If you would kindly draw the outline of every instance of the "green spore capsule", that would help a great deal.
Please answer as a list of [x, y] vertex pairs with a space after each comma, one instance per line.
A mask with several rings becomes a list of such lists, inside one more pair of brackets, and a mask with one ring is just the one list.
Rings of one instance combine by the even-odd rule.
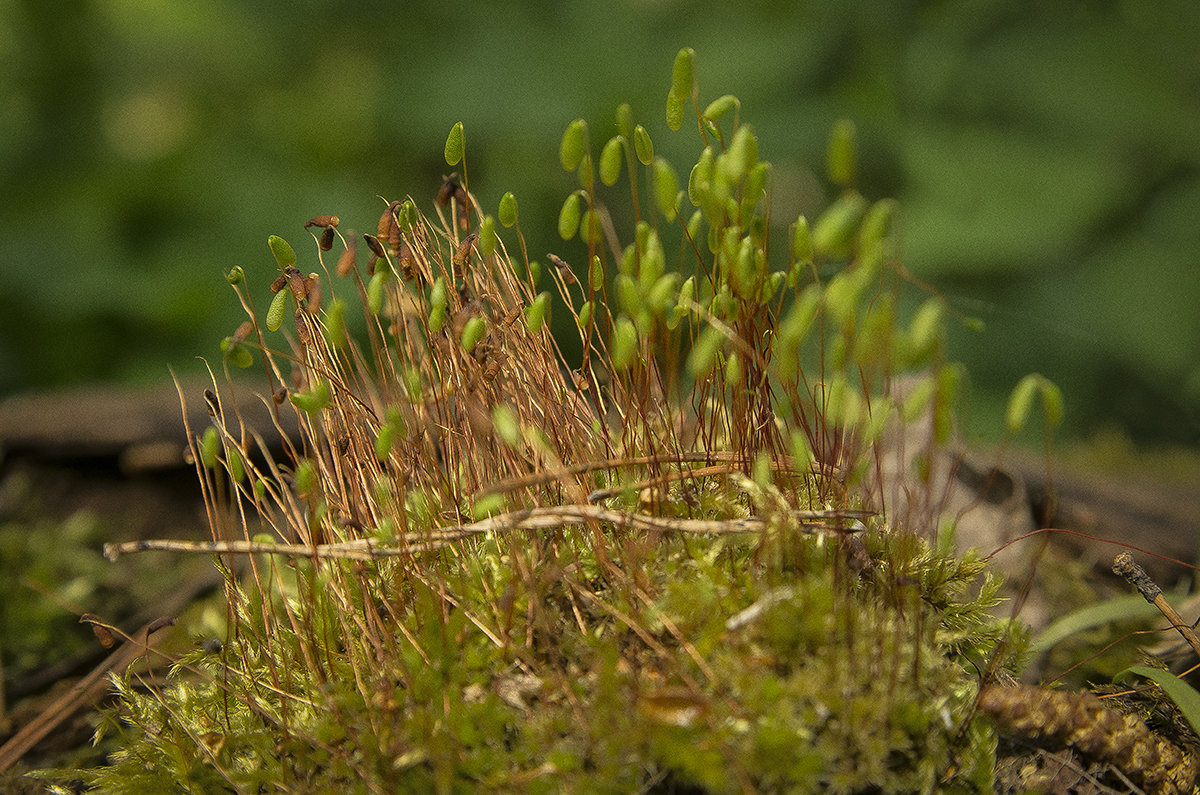
[[638, 124], [634, 130], [634, 137], [635, 153], [639, 161], [644, 165], [650, 165], [654, 160], [654, 149], [652, 141], [644, 126]]
[[523, 441], [520, 422], [513, 410], [506, 404], [500, 404], [493, 408], [491, 415], [493, 426], [497, 436], [507, 445], [514, 448], [520, 446]]
[[383, 307], [384, 299], [384, 287], [388, 279], [388, 271], [380, 269], [376, 271], [369, 282], [367, 292], [368, 304], [368, 308], [372, 314], [379, 314]]
[[462, 347], [467, 353], [471, 353], [486, 333], [486, 323], [483, 318], [476, 316], [470, 318], [464, 326], [460, 341]]
[[385, 424], [380, 428], [376, 439], [375, 448], [375, 454], [378, 461], [383, 462], [388, 458], [391, 450], [395, 434], [395, 428], [390, 424]]
[[448, 165], [454, 166], [462, 161], [464, 154], [464, 139], [463, 126], [462, 122], [457, 122], [453, 126], [446, 140], [444, 154], [445, 159]]
[[685, 47], [678, 52], [673, 65], [671, 92], [682, 97], [686, 97], [691, 95], [693, 84], [695, 51], [689, 47]]
[[526, 324], [528, 329], [531, 334], [537, 334], [542, 330], [550, 304], [551, 294], [547, 291], [543, 291], [536, 298], [530, 306], [525, 310]]
[[345, 310], [345, 303], [340, 299], [335, 299], [330, 305], [325, 314], [324, 323], [326, 331], [326, 338], [330, 345], [336, 349], [341, 347], [345, 341], [346, 331], [344, 314]]
[[569, 124], [562, 138], [560, 146], [560, 162], [565, 170], [573, 171], [578, 168], [586, 150], [587, 128], [586, 122], [582, 119], [576, 119]]
[[498, 217], [502, 225], [507, 228], [514, 226], [518, 219], [518, 206], [516, 198], [512, 192], [506, 192], [501, 198], [498, 211]]
[[447, 291], [444, 277], [438, 277], [431, 289], [430, 302], [429, 333], [434, 336], [442, 330], [447, 312]]
[[308, 391], [290, 395], [290, 401], [298, 408], [311, 415], [319, 412], [329, 405], [331, 398], [331, 393], [329, 381], [323, 378]]
[[225, 359], [231, 364], [239, 368], [244, 369], [251, 366], [254, 361], [252, 352], [243, 344], [231, 336], [225, 338], [221, 341], [220, 346]]
[[495, 252], [497, 244], [497, 239], [495, 229], [495, 219], [490, 215], [485, 215], [480, 225], [478, 246], [481, 258], [490, 256]]
[[290, 267], [294, 267], [297, 263], [295, 252], [289, 243], [281, 237], [272, 234], [268, 239], [268, 245], [278, 265], [281, 270]]
[[208, 469], [213, 469], [217, 464], [221, 446], [221, 442], [219, 434], [216, 428], [210, 426], [206, 430], [201, 440], [200, 449], [200, 460], [204, 467]]
[[664, 159], [660, 157], [654, 160], [655, 186], [656, 196], [659, 208], [667, 221], [673, 221], [676, 216], [676, 203], [678, 192], [678, 183], [674, 168]]
[[828, 175], [832, 183], [844, 189], [854, 185], [857, 169], [857, 157], [856, 128], [853, 122], [845, 119], [838, 121], [834, 126], [830, 136], [827, 153], [827, 165]]
[[632, 321], [624, 315], [618, 317], [614, 325], [611, 348], [611, 363], [614, 370], [619, 372], [630, 368], [636, 360], [638, 355], [638, 337], [637, 330]]
[[573, 192], [565, 200], [560, 211], [558, 222], [558, 231], [562, 240], [569, 240], [573, 238], [578, 230], [581, 217], [580, 197], [577, 192]]
[[714, 121], [718, 120], [726, 114], [730, 110], [736, 107], [740, 108], [740, 103], [737, 97], [731, 94], [727, 94], [720, 97], [710, 103], [704, 110], [703, 115], [707, 118]]
[[601, 153], [599, 165], [599, 175], [602, 182], [607, 186], [613, 186], [619, 178], [622, 164], [625, 139], [619, 135], [610, 139], [605, 145]]
[[244, 480], [245, 476], [244, 464], [241, 455], [236, 447], [231, 446], [227, 450], [227, 460], [230, 476], [235, 482], [240, 483]]
[[280, 290], [273, 297], [266, 316], [266, 324], [268, 331], [274, 332], [280, 328], [286, 313], [286, 304], [289, 290]]

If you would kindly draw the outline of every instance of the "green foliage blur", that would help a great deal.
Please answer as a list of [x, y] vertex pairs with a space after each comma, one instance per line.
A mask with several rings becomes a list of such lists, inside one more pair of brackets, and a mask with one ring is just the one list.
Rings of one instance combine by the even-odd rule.
[[951, 348], [973, 373], [975, 434], [999, 434], [1005, 395], [1025, 372], [1038, 371], [1064, 387], [1069, 428], [1080, 434], [1114, 423], [1142, 441], [1200, 441], [1200, 60], [1195, 57], [1200, 7], [1190, 0], [1137, 3], [786, 3], [648, 2], [380, 3], [99, 0], [0, 0], [0, 273], [0, 392], [92, 381], [146, 382], [200, 370], [197, 354], [218, 360], [217, 342], [243, 318], [221, 272], [241, 264], [264, 303], [275, 268], [265, 238], [275, 232], [307, 247], [300, 224], [317, 213], [338, 213], [346, 226], [369, 232], [387, 199], [412, 195], [427, 208], [446, 168], [442, 148], [452, 123], [465, 123], [470, 188], [492, 213], [506, 190], [517, 195], [532, 257], [552, 251], [577, 264], [583, 253], [556, 238], [557, 211], [573, 180], [557, 163], [558, 141], [568, 121], [582, 114], [600, 135], [613, 129], [613, 108], [627, 100], [667, 158], [692, 157], [695, 137], [666, 134], [663, 111], [672, 58], [681, 45], [697, 49], [706, 102], [727, 91], [740, 97], [766, 150], [776, 154], [772, 214], [784, 224], [802, 212], [813, 218], [833, 195], [822, 168], [829, 131], [840, 117], [856, 123], [861, 157], [858, 186], [869, 197], [896, 196], [902, 204], [907, 267], [948, 295], [953, 310], [986, 321], [983, 335], [960, 326]]

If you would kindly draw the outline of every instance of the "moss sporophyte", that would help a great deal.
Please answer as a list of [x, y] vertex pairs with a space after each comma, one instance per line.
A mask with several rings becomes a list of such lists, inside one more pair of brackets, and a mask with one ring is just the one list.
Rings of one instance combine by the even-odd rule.
[[[222, 644], [176, 658], [167, 683], [143, 690], [131, 675], [117, 682], [122, 701], [99, 731], [123, 733], [123, 750], [84, 778], [105, 791], [654, 791], [992, 791], [997, 744], [994, 722], [977, 708], [981, 684], [1013, 673], [1025, 642], [1018, 622], [993, 617], [999, 583], [979, 556], [944, 543], [944, 518], [935, 500], [891, 500], [897, 482], [911, 495], [929, 487], [930, 459], [949, 437], [963, 374], [947, 357], [945, 323], [958, 322], [936, 295], [905, 321], [898, 296], [912, 285], [899, 261], [898, 206], [857, 192], [854, 125], [838, 123], [828, 150], [829, 179], [837, 192], [822, 215], [779, 228], [770, 208], [775, 176], [735, 96], [701, 104], [692, 50], [676, 58], [666, 109], [671, 129], [694, 125], [700, 151], [693, 166], [678, 170], [661, 156], [628, 105], [618, 109], [615, 135], [598, 142], [586, 120], [570, 122], [560, 148], [560, 163], [579, 177], [556, 221], [565, 249], [531, 261], [513, 193], [503, 193], [495, 213], [468, 190], [469, 153], [462, 124], [454, 124], [444, 150], [451, 173], [432, 197], [391, 200], [361, 246], [335, 215], [310, 219], [308, 247], [269, 238], [276, 269], [248, 265], [234, 288], [250, 324], [223, 344], [225, 378], [214, 378], [211, 428], [189, 428], [214, 534], [209, 551], [226, 577]], [[258, 368], [283, 453], [275, 456], [220, 386], [231, 370]], [[1023, 422], [1035, 392], [1057, 420], [1052, 383], [1024, 385], [1009, 420]], [[619, 228], [600, 196], [627, 179], [630, 227]], [[929, 417], [928, 431], [917, 443], [896, 441]], [[276, 279], [265, 323], [255, 306]], [[570, 334], [579, 338], [570, 362], [558, 347]]]

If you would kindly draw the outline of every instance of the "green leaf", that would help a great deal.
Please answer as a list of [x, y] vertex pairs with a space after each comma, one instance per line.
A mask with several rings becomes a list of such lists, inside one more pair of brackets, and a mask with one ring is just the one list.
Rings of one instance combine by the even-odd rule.
[[288, 242], [279, 236], [271, 235], [268, 240], [269, 247], [281, 270], [288, 267], [294, 267], [297, 263], [295, 252]]
[[1157, 683], [1184, 715], [1196, 733], [1200, 735], [1200, 693], [1183, 681], [1166, 670], [1145, 666], [1133, 666], [1115, 675], [1113, 682], [1118, 683], [1129, 674], [1143, 676]]
[[558, 223], [558, 229], [560, 236], [563, 240], [569, 240], [573, 238], [578, 230], [581, 216], [580, 199], [578, 192], [573, 192], [565, 200], [560, 211]]
[[562, 138], [560, 146], [560, 162], [565, 170], [573, 171], [578, 168], [586, 148], [587, 130], [586, 122], [582, 119], [576, 119], [569, 124]]
[[507, 228], [514, 226], [518, 218], [518, 209], [517, 200], [512, 192], [506, 192], [502, 197], [499, 205], [498, 216], [501, 224]]
[[268, 331], [274, 332], [279, 329], [282, 323], [286, 312], [287, 298], [289, 291], [285, 288], [276, 293], [273, 297], [266, 316], [266, 323]]
[[[1029, 648], [1030, 652], [1036, 655], [1048, 650], [1069, 637], [1093, 628], [1123, 620], [1155, 618], [1161, 615], [1159, 609], [1138, 593], [1134, 593], [1111, 598], [1073, 611], [1054, 621], [1034, 636]], [[1173, 593], [1168, 597], [1170, 601], [1187, 596], [1186, 591]]]
[[599, 167], [599, 175], [602, 182], [607, 186], [613, 186], [619, 179], [623, 157], [624, 137], [619, 135], [610, 139], [605, 145], [601, 153]]
[[644, 126], [638, 124], [634, 130], [634, 138], [635, 152], [638, 159], [643, 165], [650, 165], [654, 159], [654, 149], [652, 141]]
[[463, 126], [462, 122], [457, 122], [453, 126], [446, 140], [444, 154], [447, 164], [451, 166], [456, 165], [463, 160], [465, 146], [464, 141]]

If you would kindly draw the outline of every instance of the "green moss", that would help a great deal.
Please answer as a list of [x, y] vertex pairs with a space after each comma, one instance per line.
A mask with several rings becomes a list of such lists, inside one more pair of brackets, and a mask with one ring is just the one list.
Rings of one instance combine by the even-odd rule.
[[[229, 577], [230, 630], [221, 655], [181, 658], [168, 686], [148, 695], [123, 682], [121, 712], [110, 713], [107, 729], [121, 732], [125, 750], [86, 778], [100, 789], [181, 785], [202, 792], [255, 790], [267, 783], [299, 790], [470, 791], [626, 791], [686, 785], [713, 791], [988, 790], [996, 738], [973, 710], [979, 672], [990, 661], [1012, 668], [1022, 639], [990, 615], [997, 585], [980, 560], [929, 546], [935, 528], [898, 522], [880, 512], [862, 477], [894, 402], [886, 392], [893, 375], [916, 364], [944, 373], [943, 313], [927, 313], [914, 336], [886, 298], [899, 284], [880, 254], [880, 231], [859, 234], [868, 200], [847, 192], [814, 227], [815, 267], [793, 261], [808, 245], [769, 247], [763, 195], [771, 172], [729, 98], [698, 124], [706, 149], [684, 193], [662, 155], [653, 158], [655, 208], [636, 182], [629, 187], [636, 220], [620, 257], [584, 235], [592, 270], [586, 286], [558, 272], [558, 298], [567, 307], [589, 306], [586, 323], [574, 314], [586, 358], [570, 378], [548, 336], [516, 321], [521, 310], [553, 298], [537, 290], [533, 264], [512, 262], [502, 244], [466, 264], [454, 258], [465, 229], [413, 213], [405, 228], [416, 290], [401, 279], [377, 278], [361, 293], [372, 331], [335, 349], [301, 339], [304, 357], [264, 352], [270, 364], [294, 366], [322, 399], [304, 407], [303, 452], [289, 479], [283, 466], [247, 474], [282, 481], [263, 518], [322, 555], [262, 557], [244, 578]], [[564, 167], [582, 170], [558, 222], [564, 240], [602, 214], [592, 179], [586, 127], [573, 121], [562, 146]], [[683, 52], [687, 73], [671, 97], [672, 119], [697, 98], [692, 52]], [[702, 211], [689, 240], [670, 220], [688, 198]], [[444, 283], [445, 321], [431, 325], [430, 284]], [[359, 560], [366, 544], [390, 544], [391, 558]], [[563, 518], [530, 526], [531, 509], [557, 509]], [[410, 429], [380, 450], [381, 427]], [[948, 389], [929, 395], [939, 413], [949, 413]], [[488, 515], [485, 528], [461, 526]], [[230, 508], [213, 497], [213, 515]]]

